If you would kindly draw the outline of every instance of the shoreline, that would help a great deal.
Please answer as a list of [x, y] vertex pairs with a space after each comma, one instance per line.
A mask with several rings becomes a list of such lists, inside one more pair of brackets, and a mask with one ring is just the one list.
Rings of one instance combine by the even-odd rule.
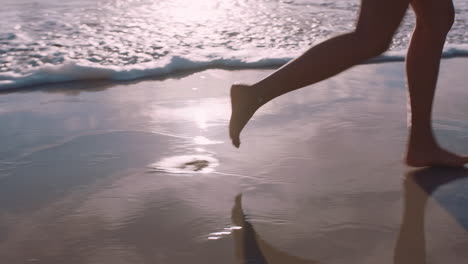
[[[273, 58], [271, 63], [263, 64], [261, 59], [259, 62], [250, 62], [238, 61], [236, 65], [228, 59], [224, 62], [204, 62], [190, 61], [191, 66], [171, 66], [172, 61], [166, 65], [160, 66], [155, 62], [147, 63], [143, 65], [123, 66], [118, 66], [107, 68], [96, 65], [80, 65], [72, 63], [60, 65], [49, 65], [31, 72], [21, 77], [8, 77], [5, 72], [0, 74], [5, 79], [0, 79], [0, 82], [8, 82], [0, 86], [0, 94], [10, 93], [11, 92], [32, 91], [52, 86], [52, 87], [65, 85], [79, 89], [87, 85], [102, 86], [121, 84], [134, 84], [138, 82], [164, 80], [176, 78], [182, 78], [208, 70], [224, 70], [228, 71], [243, 70], [273, 70], [279, 68], [294, 58]], [[383, 55], [376, 57], [357, 65], [368, 65], [400, 62], [405, 61], [405, 55], [406, 51], [389, 51]], [[447, 50], [443, 55], [442, 60], [457, 59], [462, 59], [468, 57], [468, 51], [463, 51], [457, 50], [456, 46]], [[168, 68], [175, 68], [167, 74]], [[24, 82], [25, 84], [13, 83], [16, 81]], [[60, 80], [53, 81], [47, 80], [51, 78]], [[118, 76], [121, 74], [128, 75], [128, 77]], [[140, 77], [133, 77], [136, 73]], [[198, 62], [201, 66], [195, 66]], [[270, 59], [262, 59], [267, 61]], [[27, 83], [32, 81], [35, 83]]]
[[[400, 160], [406, 143], [406, 93], [403, 62], [357, 66], [331, 79], [276, 99], [258, 111], [241, 135], [242, 147], [236, 150], [229, 141], [227, 127], [230, 112], [229, 87], [234, 81], [253, 82], [269, 74], [273, 70], [207, 70], [182, 77], [98, 86], [83, 83], [84, 89], [61, 87], [0, 95], [0, 145], [0, 258], [9, 263], [164, 263], [236, 263], [254, 258], [271, 264], [285, 260], [295, 263], [312, 259], [314, 263], [402, 263], [413, 253], [405, 251], [411, 244], [425, 250], [423, 257], [432, 262], [457, 263], [468, 257], [464, 249], [468, 244], [466, 217], [468, 201], [466, 172], [458, 170], [416, 170], [405, 167]], [[442, 145], [458, 153], [468, 153], [468, 94], [466, 90], [468, 59], [443, 59], [434, 109], [434, 126], [437, 137]], [[447, 182], [426, 180], [447, 177]], [[421, 263], [421, 258], [413, 258], [411, 263]]]

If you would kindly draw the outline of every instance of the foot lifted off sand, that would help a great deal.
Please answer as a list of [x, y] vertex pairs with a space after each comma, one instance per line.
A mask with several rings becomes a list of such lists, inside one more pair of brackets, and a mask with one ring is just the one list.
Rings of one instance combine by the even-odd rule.
[[232, 109], [229, 127], [229, 132], [232, 143], [235, 147], [239, 148], [240, 144], [240, 134], [242, 130], [253, 115], [256, 111], [261, 105], [261, 99], [255, 95], [253, 87], [246, 85], [240, 84], [232, 85], [230, 93], [231, 97], [231, 105]]

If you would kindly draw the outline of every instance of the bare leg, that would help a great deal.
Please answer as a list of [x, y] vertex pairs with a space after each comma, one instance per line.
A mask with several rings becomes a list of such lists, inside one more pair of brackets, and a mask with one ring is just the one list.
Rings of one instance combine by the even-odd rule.
[[343, 71], [372, 57], [379, 55], [387, 49], [395, 31], [398, 27], [409, 5], [409, 0], [362, 0], [360, 16], [355, 31], [350, 33], [332, 38], [310, 49], [302, 55], [276, 71], [266, 78], [251, 86], [243, 85], [232, 85], [231, 90], [232, 115], [230, 122], [230, 136], [234, 145], [239, 148], [240, 143], [239, 134], [258, 108], [269, 101], [283, 94], [326, 79]]
[[451, 0], [413, 0], [411, 4], [417, 16], [417, 21], [415, 30], [412, 37], [406, 63], [411, 111], [411, 124], [410, 128], [407, 154], [405, 158], [406, 163], [411, 166], [462, 166], [468, 162], [468, 157], [459, 156], [451, 153], [438, 146], [433, 134], [431, 124], [431, 116], [433, 101], [437, 80], [441, 56], [446, 36], [453, 23], [454, 15], [453, 5]]

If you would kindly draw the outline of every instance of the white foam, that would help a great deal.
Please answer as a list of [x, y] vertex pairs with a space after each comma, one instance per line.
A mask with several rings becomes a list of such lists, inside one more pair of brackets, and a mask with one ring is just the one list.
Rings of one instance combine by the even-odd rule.
[[[240, 53], [224, 58], [218, 56], [214, 58], [205, 57], [201, 58], [191, 58], [179, 56], [175, 56], [168, 59], [147, 63], [124, 66], [105, 66], [91, 63], [87, 61], [67, 62], [60, 65], [49, 65], [40, 67], [30, 72], [23, 74], [8, 72], [0, 73], [0, 90], [16, 89], [47, 84], [86, 80], [97, 80], [126, 81], [135, 80], [152, 77], [163, 77], [189, 70], [195, 71], [210, 68], [229, 68], [236, 69], [266, 67], [274, 68], [283, 65], [298, 54], [291, 54], [287, 56], [280, 52], [269, 52], [269, 56], [264, 55], [250, 56]], [[448, 58], [468, 56], [468, 45], [448, 45], [444, 52], [444, 57]], [[405, 51], [391, 51], [366, 63], [377, 63], [397, 61], [402, 61], [405, 57]]]
[[21, 74], [10, 72], [0, 73], [0, 90], [14, 89], [47, 84], [86, 80], [103, 80], [126, 81], [152, 77], [168, 76], [168, 75], [184, 71], [193, 70], [200, 70], [213, 67], [228, 68], [244, 68], [270, 66], [278, 66], [287, 62], [291, 58], [263, 58], [256, 60], [232, 59], [225, 59], [221, 58], [210, 60], [193, 60], [177, 56], [169, 60], [147, 63], [125, 66], [105, 66], [94, 64], [87, 62], [67, 62], [61, 65], [49, 65], [40, 67], [25, 74]]

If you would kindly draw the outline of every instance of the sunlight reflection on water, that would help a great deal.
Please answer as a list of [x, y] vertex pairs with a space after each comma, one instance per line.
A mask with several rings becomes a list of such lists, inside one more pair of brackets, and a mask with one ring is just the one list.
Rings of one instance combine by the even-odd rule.
[[[176, 56], [208, 61], [215, 59], [232, 57], [248, 60], [260, 55], [270, 57], [274, 54], [289, 56], [302, 52], [312, 44], [322, 40], [331, 35], [353, 30], [360, 1], [302, 0], [290, 1], [202, 0], [196, 1], [174, 0], [131, 0], [121, 1], [111, 0], [89, 1], [70, 0], [65, 3], [56, 0], [42, 1], [24, 0], [19, 3], [10, 2], [6, 4], [7, 8], [0, 10], [4, 22], [0, 26], [0, 72], [22, 72], [50, 64], [63, 64], [67, 62], [84, 62], [107, 67], [142, 64]], [[466, 42], [465, 19], [466, 2], [456, 1], [458, 22], [448, 37], [448, 43], [460, 44]], [[392, 48], [398, 50], [406, 48], [415, 18], [411, 15], [404, 22], [393, 43]]]
[[149, 165], [156, 171], [160, 171], [178, 174], [208, 173], [214, 172], [214, 168], [218, 166], [219, 164], [218, 160], [213, 157], [205, 155], [186, 155], [182, 156], [176, 156], [165, 158], [156, 163]]

